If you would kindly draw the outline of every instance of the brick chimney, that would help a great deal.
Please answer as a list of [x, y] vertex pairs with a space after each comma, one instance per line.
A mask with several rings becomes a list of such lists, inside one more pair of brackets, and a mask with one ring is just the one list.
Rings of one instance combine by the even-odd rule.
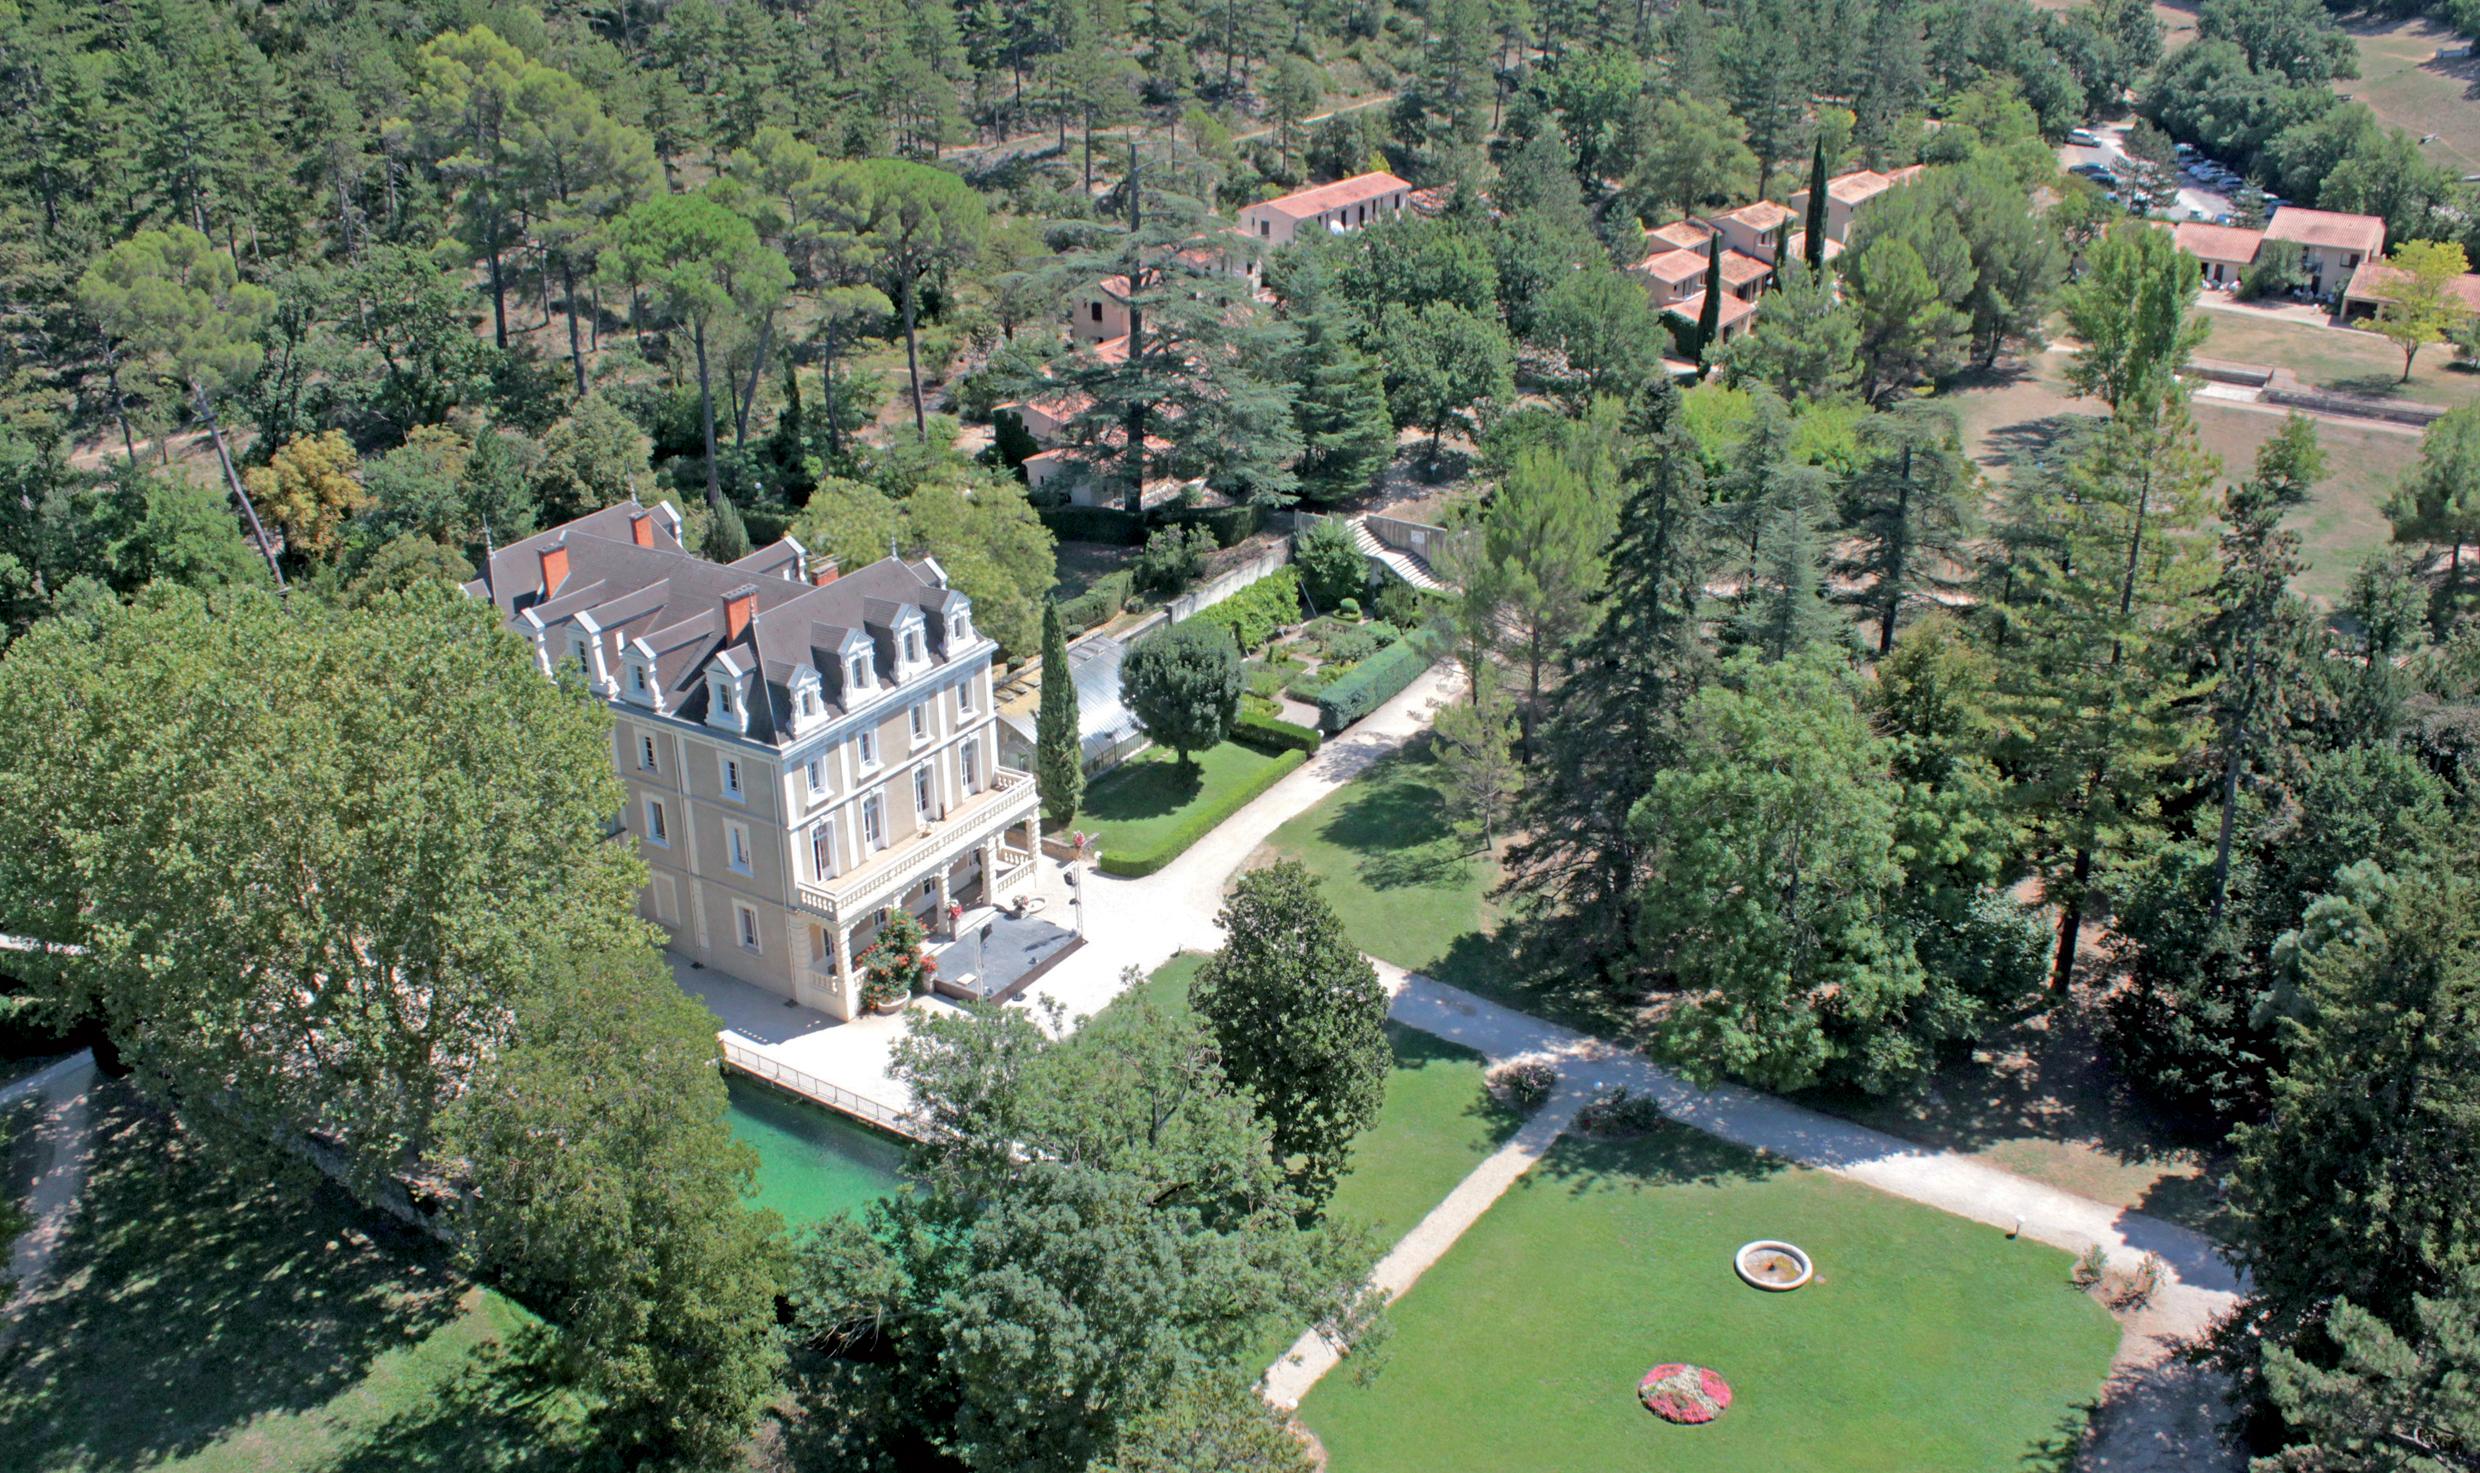
[[630, 518], [630, 538], [638, 547], [651, 548], [655, 545], [654, 540], [652, 514], [647, 512], [638, 512]]
[[811, 581], [814, 586], [822, 587], [834, 582], [839, 575], [839, 566], [837, 560], [832, 558], [824, 558], [814, 563], [811, 569]]
[[725, 639], [727, 643], [739, 640], [748, 627], [754, 612], [756, 584], [748, 584], [724, 594], [722, 603], [726, 632]]
[[539, 550], [540, 598], [546, 601], [554, 597], [569, 574], [569, 553], [563, 542]]

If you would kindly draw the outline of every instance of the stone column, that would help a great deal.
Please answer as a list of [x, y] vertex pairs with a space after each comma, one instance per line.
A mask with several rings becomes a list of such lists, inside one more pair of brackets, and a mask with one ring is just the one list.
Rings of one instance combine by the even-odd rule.
[[984, 900], [985, 905], [996, 906], [998, 899], [997, 891], [1000, 868], [998, 854], [1002, 838], [997, 831], [983, 840], [978, 848], [979, 859], [981, 863]]
[[938, 865], [936, 878], [937, 892], [936, 919], [947, 928], [949, 942], [956, 939], [955, 924], [948, 919], [952, 898], [951, 891], [952, 861], [943, 861]]
[[854, 979], [850, 929], [839, 919], [828, 925], [832, 944], [837, 981], [836, 992], [830, 1011], [848, 1022], [855, 1014]]

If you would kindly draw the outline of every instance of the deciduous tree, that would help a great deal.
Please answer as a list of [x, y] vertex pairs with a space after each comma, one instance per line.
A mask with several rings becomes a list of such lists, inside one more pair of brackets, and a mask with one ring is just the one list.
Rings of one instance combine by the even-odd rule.
[[1373, 1122], [1383, 1098], [1391, 1056], [1385, 1033], [1388, 994], [1303, 865], [1288, 859], [1241, 875], [1217, 917], [1227, 939], [1198, 973], [1191, 1001], [1215, 1040], [1223, 1071], [1266, 1121], [1277, 1160], [1288, 1164], [1306, 1199], [1321, 1204], [1331, 1196], [1357, 1137]]
[[1161, 628], [1137, 643], [1124, 658], [1121, 675], [1122, 698], [1142, 730], [1151, 740], [1174, 749], [1184, 772], [1195, 772], [1194, 754], [1221, 743], [1235, 718], [1244, 683], [1238, 653], [1227, 630], [1212, 625], [1180, 623]]

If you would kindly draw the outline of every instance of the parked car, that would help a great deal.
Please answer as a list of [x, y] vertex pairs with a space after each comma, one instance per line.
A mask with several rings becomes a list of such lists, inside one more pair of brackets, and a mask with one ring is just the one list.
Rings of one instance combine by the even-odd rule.
[[2184, 141], [2174, 143], [2174, 154], [2177, 158], [2184, 159], [2192, 158], [2195, 154], [2195, 149], [2193, 145]]
[[2076, 175], [2097, 181], [2110, 179], [2113, 175], [2107, 166], [2096, 162], [2087, 162], [2073, 165], [2068, 172]]
[[2078, 127], [2070, 130], [2067, 136], [2069, 143], [2090, 147], [2099, 146], [2099, 137], [2090, 129]]

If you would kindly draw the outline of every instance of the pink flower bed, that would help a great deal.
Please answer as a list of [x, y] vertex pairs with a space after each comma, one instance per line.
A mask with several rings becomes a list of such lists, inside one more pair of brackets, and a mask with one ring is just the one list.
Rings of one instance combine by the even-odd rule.
[[1682, 1425], [1700, 1425], [1713, 1421], [1731, 1404], [1732, 1392], [1728, 1382], [1712, 1369], [1671, 1362], [1652, 1368], [1639, 1383], [1639, 1397], [1646, 1407], [1663, 1420]]

